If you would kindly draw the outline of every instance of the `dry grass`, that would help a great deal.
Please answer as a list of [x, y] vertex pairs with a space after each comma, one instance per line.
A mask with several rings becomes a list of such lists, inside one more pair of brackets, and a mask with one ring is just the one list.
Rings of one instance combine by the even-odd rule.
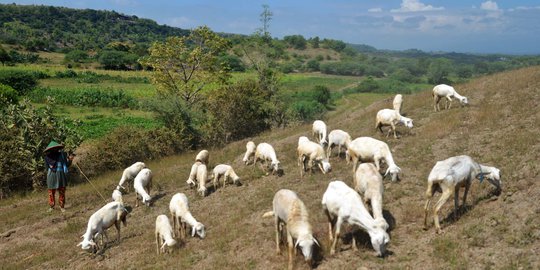
[[[89, 184], [67, 188], [68, 212], [63, 215], [58, 212], [46, 213], [46, 197], [45, 192], [0, 201], [0, 233], [15, 230], [9, 237], [0, 237], [1, 263], [3, 268], [44, 268], [107, 269], [128, 268], [159, 269], [168, 268], [213, 269], [282, 269], [286, 267], [286, 252], [276, 256], [274, 249], [273, 220], [260, 218], [271, 206], [272, 196], [282, 187], [295, 190], [308, 208], [315, 235], [322, 245], [322, 256], [317, 269], [357, 269], [364, 266], [370, 269], [539, 269], [540, 208], [536, 200], [540, 196], [539, 173], [538, 109], [540, 90], [540, 67], [534, 67], [485, 77], [455, 87], [462, 94], [470, 98], [471, 106], [462, 108], [456, 104], [449, 111], [433, 112], [430, 89], [414, 95], [405, 95], [403, 111], [415, 121], [415, 128], [409, 131], [400, 126], [401, 139], [386, 138], [373, 128], [376, 110], [391, 106], [391, 96], [353, 95], [339, 102], [336, 110], [325, 119], [330, 129], [340, 128], [349, 132], [353, 137], [370, 136], [386, 141], [392, 149], [396, 162], [403, 170], [402, 182], [395, 183], [385, 182], [384, 212], [394, 221], [391, 232], [390, 255], [384, 258], [375, 257], [369, 245], [361, 245], [358, 252], [353, 251], [346, 240], [335, 256], [329, 256], [326, 221], [320, 205], [321, 197], [330, 179], [341, 179], [348, 183], [352, 181], [351, 167], [338, 157], [332, 157], [333, 172], [328, 175], [316, 173], [301, 180], [294, 155], [298, 136], [311, 136], [311, 124], [267, 132], [258, 137], [249, 139], [259, 143], [265, 141], [274, 145], [285, 172], [284, 177], [264, 176], [258, 166], [244, 166], [241, 161], [248, 139], [233, 143], [221, 149], [210, 149], [210, 168], [220, 163], [230, 163], [242, 179], [243, 187], [230, 185], [202, 198], [186, 187], [185, 181], [196, 152], [146, 162], [155, 173], [153, 194], [159, 197], [151, 208], [141, 207], [133, 209], [128, 218], [128, 227], [122, 229], [122, 243], [112, 243], [101, 256], [83, 253], [76, 245], [84, 231], [88, 217], [104, 203]], [[427, 175], [436, 161], [459, 154], [468, 154], [480, 162], [500, 168], [503, 176], [503, 192], [498, 198], [491, 195], [492, 187], [486, 182], [473, 182], [466, 208], [457, 220], [449, 219], [453, 206], [450, 200], [442, 209], [441, 216], [444, 235], [436, 235], [433, 226], [427, 231], [422, 230], [425, 184]], [[155, 216], [168, 213], [168, 201], [175, 192], [185, 192], [189, 198], [193, 215], [207, 226], [207, 239], [190, 238], [171, 254], [156, 256], [153, 232]], [[118, 170], [91, 180], [108, 199], [121, 174]], [[307, 269], [299, 253], [295, 261], [298, 269]], [[124, 195], [128, 205], [134, 206], [134, 193]], [[110, 234], [113, 239], [116, 233], [111, 228]]]

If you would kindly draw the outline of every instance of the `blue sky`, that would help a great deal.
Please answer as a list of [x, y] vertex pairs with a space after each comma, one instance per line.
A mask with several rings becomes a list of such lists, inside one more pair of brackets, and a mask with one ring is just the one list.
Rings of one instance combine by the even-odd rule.
[[441, 1], [419, 0], [297, 0], [262, 1], [256, 0], [206, 0], [176, 1], [154, 0], [149, 1], [137, 0], [61, 0], [51, 1], [39, 0], [8, 1], [0, 0], [0, 3], [33, 4], [109, 10], [154, 20], [159, 23], [189, 29], [202, 25], [206, 25], [216, 32], [251, 34], [261, 26], [259, 15], [262, 11], [262, 4], [268, 4], [273, 15], [270, 25], [270, 33], [275, 37], [281, 38], [288, 35], [300, 34], [307, 38], [314, 37], [338, 39], [349, 43], [370, 45], [380, 49], [401, 50], [415, 48], [427, 51], [445, 51], [483, 53], [540, 54], [540, 0], [463, 0]]

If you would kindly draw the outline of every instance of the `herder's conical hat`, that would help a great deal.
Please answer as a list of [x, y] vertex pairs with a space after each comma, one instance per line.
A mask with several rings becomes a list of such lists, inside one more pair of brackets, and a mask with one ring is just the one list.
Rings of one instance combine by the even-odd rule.
[[46, 152], [53, 149], [60, 149], [65, 147], [63, 145], [56, 142], [57, 141], [52, 140], [48, 145], [44, 151], [45, 152]]

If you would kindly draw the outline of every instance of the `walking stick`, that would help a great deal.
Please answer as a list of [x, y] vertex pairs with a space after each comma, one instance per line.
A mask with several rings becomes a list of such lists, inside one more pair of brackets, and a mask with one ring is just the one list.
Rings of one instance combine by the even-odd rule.
[[74, 165], [78, 168], [81, 173], [91, 185], [95, 190], [101, 197], [105, 203], [107, 203], [106, 199], [104, 197], [94, 185], [84, 173], [80, 167], [79, 167], [77, 163], [74, 163]]

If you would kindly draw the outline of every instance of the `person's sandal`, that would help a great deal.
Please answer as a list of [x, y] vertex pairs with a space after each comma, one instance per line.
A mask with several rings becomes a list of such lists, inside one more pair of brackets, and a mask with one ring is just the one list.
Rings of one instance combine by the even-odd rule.
[[61, 212], [64, 213], [66, 211], [65, 208], [60, 208]]

